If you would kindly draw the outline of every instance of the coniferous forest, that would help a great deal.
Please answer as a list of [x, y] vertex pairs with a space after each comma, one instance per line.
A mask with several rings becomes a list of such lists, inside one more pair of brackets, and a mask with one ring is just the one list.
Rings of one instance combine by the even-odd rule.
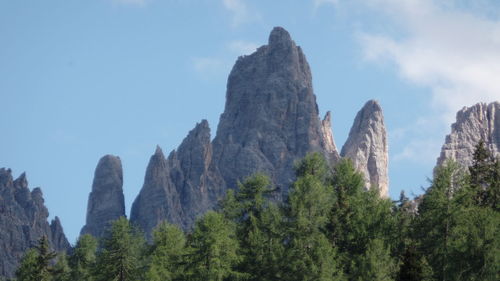
[[310, 154], [295, 165], [296, 178], [286, 199], [276, 200], [278, 193], [264, 174], [257, 174], [248, 178], [234, 190], [229, 191], [216, 209], [199, 218], [191, 231], [185, 233], [179, 228], [166, 222], [159, 224], [149, 242], [125, 217], [115, 221], [103, 239], [97, 240], [88, 234], [81, 236], [69, 254], [59, 254], [51, 251], [47, 239], [42, 236], [37, 246], [27, 251], [16, 273], [17, 281], [55, 281], [78, 280], [84, 281], [137, 280], [165, 281], [170, 280], [196, 280], [211, 281], [234, 280], [268, 281], [272, 280], [305, 281], [349, 280], [362, 281], [464, 280], [493, 281], [500, 280], [500, 163], [481, 141], [476, 147], [473, 164], [466, 169], [451, 161], [435, 169], [434, 177], [423, 195], [411, 200], [402, 193], [398, 201], [381, 198], [374, 187], [366, 192], [362, 175], [357, 172], [349, 159], [343, 159], [332, 170], [320, 154]]

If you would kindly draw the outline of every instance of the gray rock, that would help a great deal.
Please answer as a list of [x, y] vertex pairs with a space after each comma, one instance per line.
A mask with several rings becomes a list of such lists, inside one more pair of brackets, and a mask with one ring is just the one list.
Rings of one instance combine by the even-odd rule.
[[189, 229], [193, 224], [196, 218], [207, 210], [214, 207], [224, 190], [224, 184], [219, 175], [210, 170], [212, 159], [212, 146], [210, 140], [210, 130], [207, 120], [202, 120], [189, 133], [177, 150], [172, 151], [166, 160], [159, 146], [151, 159], [146, 174], [144, 184], [132, 207], [131, 216], [131, 221], [142, 228], [150, 239], [152, 229], [165, 220], [178, 225], [185, 229]]
[[388, 148], [386, 132], [382, 110], [377, 101], [369, 100], [357, 114], [347, 140], [341, 151], [341, 156], [351, 158], [355, 166], [365, 177], [365, 183], [367, 188], [377, 187], [382, 197], [388, 197]]
[[40, 188], [35, 188], [30, 193], [25, 173], [21, 174], [16, 180], [13, 180], [11, 169], [0, 168], [0, 276], [9, 278], [13, 276], [19, 262], [26, 250], [33, 246], [37, 245], [38, 239], [42, 236], [46, 236], [51, 243], [51, 248], [59, 252], [68, 250], [70, 246], [64, 234], [62, 227], [58, 218], [56, 217], [50, 226], [47, 220], [49, 214], [47, 209], [44, 204], [43, 195]]
[[169, 170], [167, 165], [167, 161], [160, 147], [158, 145], [155, 152], [151, 157], [147, 168], [143, 186], [139, 194], [133, 203], [131, 211], [131, 222], [141, 228], [150, 239], [152, 231], [160, 222], [165, 221], [179, 225], [182, 225], [182, 219], [183, 215], [178, 194], [169, 177]]
[[[287, 31], [280, 27], [272, 29], [268, 44], [259, 48], [252, 55], [239, 57], [228, 78], [225, 109], [220, 118], [216, 136], [211, 143], [210, 138], [210, 130], [207, 122], [203, 121], [191, 130], [180, 146], [166, 159], [159, 148], [152, 157], [147, 169], [144, 184], [132, 207], [131, 221], [141, 227], [151, 239], [152, 229], [162, 221], [166, 220], [189, 229], [197, 217], [209, 209], [214, 208], [219, 200], [229, 188], [237, 188], [237, 183], [257, 172], [268, 174], [278, 189], [273, 198], [280, 201], [287, 193], [290, 185], [294, 179], [294, 163], [310, 152], [319, 152], [326, 156], [331, 164], [335, 164], [340, 157], [334, 142], [331, 126], [330, 113], [327, 113], [323, 121], [319, 120], [316, 98], [313, 92], [310, 68], [302, 51], [294, 42]], [[387, 190], [387, 150], [385, 132], [381, 119], [382, 129], [377, 122], [368, 141], [374, 141], [374, 149], [383, 149], [368, 152], [367, 161], [369, 168], [375, 167], [376, 172], [385, 172], [382, 179], [378, 179], [376, 174], [369, 174], [377, 184], [384, 183]], [[382, 117], [381, 113], [373, 112], [373, 120], [378, 122]], [[384, 164], [374, 157], [385, 157], [385, 170], [377, 165]], [[365, 141], [360, 132], [359, 141]]]
[[464, 167], [468, 167], [472, 164], [473, 154], [475, 147], [482, 138], [486, 145], [495, 155], [499, 156], [500, 146], [500, 102], [494, 102], [489, 104], [483, 103], [479, 103], [470, 107], [465, 107], [456, 114], [456, 121], [451, 127], [451, 133], [447, 136], [444, 144], [442, 147], [440, 156], [437, 161], [437, 165], [442, 165], [447, 158], [456, 161]]
[[220, 118], [216, 136], [213, 142], [214, 158], [213, 162], [225, 181], [228, 188], [235, 188], [238, 182], [258, 171], [269, 175], [274, 183], [281, 189], [283, 195], [286, 194], [294, 176], [293, 168], [294, 162], [307, 154], [315, 151], [323, 153], [332, 149], [331, 143], [326, 143], [318, 113], [318, 109], [313, 91], [310, 68], [302, 51], [295, 43], [285, 29], [276, 26], [271, 32], [268, 45], [262, 46], [252, 55], [239, 57], [228, 78], [225, 109]]
[[121, 161], [119, 157], [110, 155], [106, 155], [99, 160], [95, 170], [91, 193], [89, 195], [86, 220], [86, 225], [81, 229], [81, 234], [90, 234], [98, 238], [103, 236], [106, 230], [113, 221], [125, 215], [125, 207], [123, 189], [123, 177]]

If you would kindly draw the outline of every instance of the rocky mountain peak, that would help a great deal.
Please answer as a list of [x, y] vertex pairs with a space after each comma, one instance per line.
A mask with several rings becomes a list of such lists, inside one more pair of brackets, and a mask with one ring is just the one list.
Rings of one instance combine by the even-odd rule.
[[26, 174], [24, 171], [14, 182], [14, 186], [22, 188], [27, 188], [28, 186], [27, 177], [26, 179]]
[[490, 150], [496, 155], [500, 154], [500, 102], [493, 102], [489, 104], [483, 103], [479, 103], [469, 107], [465, 107], [456, 113], [456, 122], [451, 127], [451, 133], [446, 136], [445, 142], [442, 147], [440, 156], [437, 161], [437, 165], [442, 165], [446, 159], [453, 159], [466, 168], [472, 164], [473, 154], [476, 144], [482, 139]]
[[51, 248], [57, 251], [64, 251], [69, 250], [70, 246], [65, 236], [59, 219], [56, 217], [50, 226], [47, 220], [49, 215], [48, 211], [44, 204], [43, 194], [40, 188], [36, 188], [30, 191], [28, 187], [28, 181], [25, 173], [21, 174], [14, 182], [13, 179], [11, 169], [0, 168], [0, 277], [13, 277], [16, 268], [25, 251], [36, 244], [38, 239], [42, 236], [47, 236], [51, 244]]
[[268, 46], [272, 49], [289, 49], [295, 45], [288, 31], [286, 30], [282, 27], [274, 27], [269, 36], [268, 42]]
[[90, 234], [96, 237], [101, 237], [111, 222], [125, 215], [125, 209], [123, 189], [123, 175], [121, 161], [119, 157], [111, 155], [104, 155], [99, 161], [95, 170], [91, 193], [89, 195], [87, 211], [86, 224], [81, 230], [81, 234]]
[[349, 136], [341, 151], [341, 156], [351, 158], [355, 166], [365, 177], [365, 183], [367, 188], [375, 187], [379, 189], [380, 195], [386, 197], [388, 196], [388, 146], [383, 114], [381, 107], [378, 102], [374, 100], [369, 100], [357, 114], [350, 131]]

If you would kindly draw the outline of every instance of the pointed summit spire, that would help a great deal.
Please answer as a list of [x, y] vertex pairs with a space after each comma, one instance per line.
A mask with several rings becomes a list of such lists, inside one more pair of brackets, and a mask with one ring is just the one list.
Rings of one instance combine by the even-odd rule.
[[271, 48], [280, 47], [288, 47], [292, 45], [293, 41], [289, 33], [282, 27], [274, 27], [269, 36], [268, 43]]
[[349, 136], [341, 151], [341, 156], [350, 158], [353, 162], [358, 171], [364, 175], [366, 188], [376, 187], [382, 197], [388, 197], [388, 149], [386, 132], [381, 105], [376, 100], [369, 100], [357, 114], [350, 131]]

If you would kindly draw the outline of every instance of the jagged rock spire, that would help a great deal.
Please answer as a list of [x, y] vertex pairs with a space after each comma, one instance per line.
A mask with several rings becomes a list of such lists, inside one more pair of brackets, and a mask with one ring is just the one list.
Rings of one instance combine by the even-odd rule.
[[81, 234], [90, 234], [96, 237], [102, 237], [107, 229], [113, 221], [125, 215], [125, 207], [123, 189], [123, 175], [121, 161], [119, 157], [111, 155], [104, 155], [99, 161], [95, 170], [91, 193], [89, 195], [86, 220], [86, 225], [81, 229]]
[[490, 151], [492, 151], [495, 155], [499, 155], [500, 149], [500, 102], [493, 102], [489, 104], [479, 103], [470, 107], [465, 107], [456, 114], [456, 121], [451, 127], [451, 133], [447, 136], [444, 144], [442, 147], [440, 156], [437, 161], [437, 164], [440, 165], [444, 163], [446, 159], [451, 159], [456, 161], [464, 167], [468, 167], [472, 164], [473, 154], [476, 145], [482, 139]]
[[367, 188], [374, 187], [378, 188], [381, 196], [388, 197], [388, 145], [382, 109], [377, 101], [369, 100], [357, 114], [347, 140], [341, 151], [341, 156], [351, 158], [355, 166], [365, 177], [365, 183]]
[[13, 180], [11, 169], [0, 168], [0, 277], [12, 278], [20, 261], [26, 250], [36, 245], [38, 240], [42, 236], [46, 236], [49, 240], [51, 244], [51, 248], [59, 252], [69, 250], [70, 246], [66, 238], [58, 217], [55, 218], [49, 226], [47, 219], [49, 214], [45, 205], [42, 192], [40, 188], [35, 188], [30, 192], [26, 175], [24, 172], [15, 180]]

